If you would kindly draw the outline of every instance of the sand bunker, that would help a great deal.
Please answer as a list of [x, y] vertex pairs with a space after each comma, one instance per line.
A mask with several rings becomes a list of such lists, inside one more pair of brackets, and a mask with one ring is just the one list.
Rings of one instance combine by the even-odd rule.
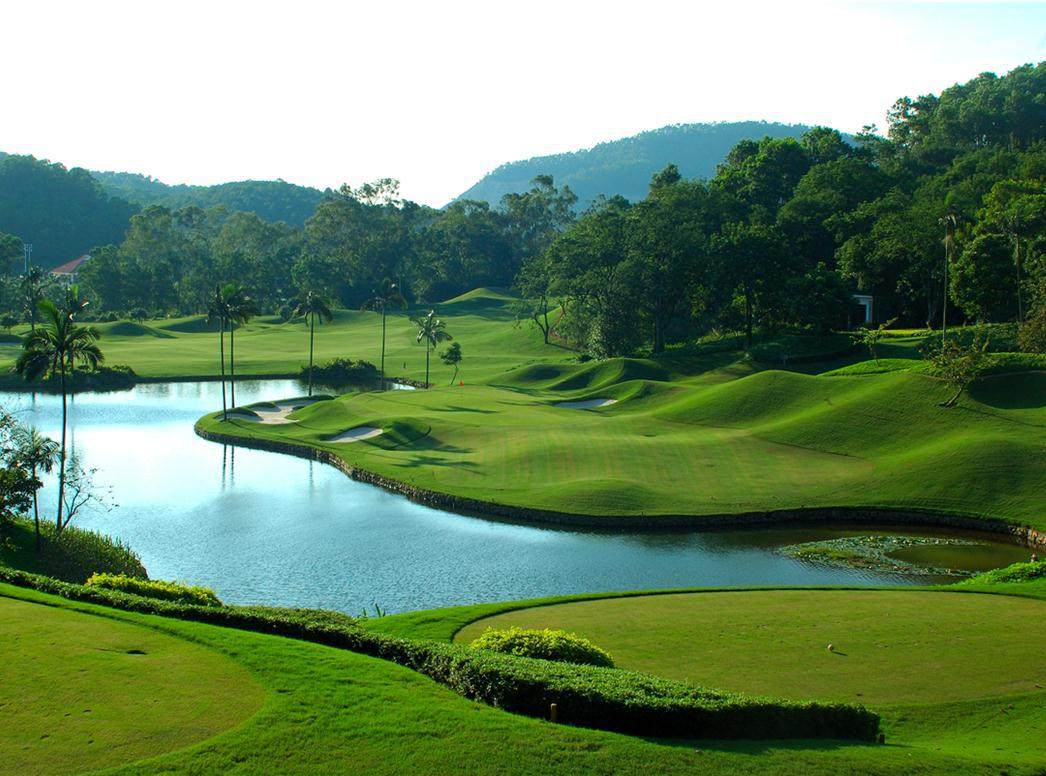
[[362, 426], [344, 431], [327, 439], [328, 442], [347, 443], [373, 438], [382, 434], [383, 430], [380, 428], [365, 426]]
[[582, 409], [591, 409], [611, 405], [617, 403], [617, 399], [607, 398], [593, 399], [574, 401], [558, 402], [554, 406], [559, 408]]
[[243, 420], [264, 424], [288, 424], [296, 422], [287, 416], [292, 412], [322, 399], [306, 398], [296, 400], [273, 402], [271, 407], [267, 406], [254, 406], [246, 408], [255, 413], [257, 417], [251, 415], [238, 409], [231, 410], [229, 414]]

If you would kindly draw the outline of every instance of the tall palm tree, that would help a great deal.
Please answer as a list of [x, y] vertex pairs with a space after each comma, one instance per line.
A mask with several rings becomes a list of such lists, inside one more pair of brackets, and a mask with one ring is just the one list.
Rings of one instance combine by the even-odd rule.
[[230, 369], [229, 377], [231, 406], [236, 407], [235, 392], [235, 345], [234, 334], [237, 325], [245, 325], [258, 311], [254, 302], [249, 296], [245, 287], [238, 283], [229, 283], [222, 290], [222, 294], [228, 307], [228, 318], [230, 326], [230, 355], [229, 359]]
[[[38, 431], [34, 426], [19, 426], [14, 433], [14, 440], [18, 458], [23, 465], [29, 469], [32, 479], [36, 481], [38, 472], [45, 473], [50, 473], [58, 461], [59, 449], [58, 443]], [[37, 487], [33, 493], [33, 502], [35, 537], [36, 549], [38, 553], [41, 549], [41, 539]]]
[[958, 215], [950, 209], [947, 214], [939, 219], [938, 223], [944, 227], [945, 233], [942, 243], [945, 249], [942, 316], [942, 343], [945, 339], [947, 330], [948, 275], [949, 267], [952, 262], [956, 245], [955, 234], [958, 224]]
[[435, 311], [431, 309], [425, 317], [411, 317], [410, 321], [418, 327], [416, 342], [424, 341], [426, 346], [426, 360], [425, 387], [429, 388], [429, 363], [431, 350], [437, 347], [440, 342], [453, 340], [453, 338], [445, 329], [445, 322], [435, 317]]
[[227, 421], [228, 409], [226, 398], [226, 387], [224, 341], [225, 324], [229, 319], [229, 311], [227, 302], [223, 295], [221, 286], [216, 285], [208, 307], [207, 318], [208, 322], [218, 321], [219, 325], [220, 341], [220, 368], [223, 415], [223, 420]]
[[406, 309], [406, 300], [397, 284], [393, 282], [388, 278], [384, 278], [370, 299], [365, 302], [362, 309], [380, 311], [381, 315], [381, 363], [380, 367], [381, 383], [381, 390], [385, 390], [385, 372], [386, 318], [387, 309], [391, 306], [395, 306], [399, 309]]
[[59, 374], [62, 399], [62, 424], [59, 463], [59, 486], [56, 525], [61, 531], [64, 499], [67, 434], [67, 375], [78, 363], [94, 370], [105, 358], [96, 342], [100, 335], [94, 327], [75, 324], [72, 312], [61, 309], [48, 299], [42, 299], [39, 304], [39, 310], [42, 318], [40, 326], [29, 334], [23, 342], [23, 349], [16, 363], [16, 370], [28, 382], [47, 374]]
[[314, 334], [316, 318], [320, 318], [321, 322], [331, 322], [333, 318], [328, 300], [311, 290], [306, 290], [295, 303], [293, 313], [295, 317], [305, 317], [309, 324], [309, 368], [308, 397], [313, 395]]

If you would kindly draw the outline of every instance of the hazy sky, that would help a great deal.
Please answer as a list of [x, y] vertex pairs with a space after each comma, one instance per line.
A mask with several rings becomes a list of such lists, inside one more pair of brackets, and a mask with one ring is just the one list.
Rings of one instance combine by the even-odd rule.
[[610, 1], [356, 2], [182, 0], [178, 3], [22, 0], [2, 6], [0, 149], [97, 169], [144, 172], [170, 183], [276, 178], [321, 187], [396, 176], [406, 197], [440, 206], [502, 162], [573, 149], [672, 123], [752, 119], [831, 125], [850, 132], [872, 121], [883, 125], [886, 108], [900, 95], [934, 92], [984, 71], [1004, 72], [1019, 64], [1041, 60], [1046, 49], [1046, 3], [1006, 4], [802, 3]]

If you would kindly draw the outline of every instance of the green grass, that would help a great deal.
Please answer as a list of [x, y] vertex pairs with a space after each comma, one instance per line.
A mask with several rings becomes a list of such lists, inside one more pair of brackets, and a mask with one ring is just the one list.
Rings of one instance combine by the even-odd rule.
[[[346, 396], [299, 410], [292, 425], [269, 426], [204, 418], [201, 427], [226, 433], [305, 443], [330, 450], [350, 464], [421, 488], [496, 503], [590, 515], [718, 514], [805, 507], [880, 507], [978, 515], [1046, 528], [1046, 370], [987, 377], [952, 409], [938, 406], [950, 391], [917, 370], [833, 376], [759, 369], [726, 353], [711, 356], [660, 360], [620, 359], [588, 364], [534, 364], [500, 375], [495, 384]], [[382, 427], [386, 435], [346, 445], [326, 442], [331, 435], [359, 425]], [[616, 398], [619, 403], [596, 410], [569, 410], [554, 405], [565, 398]]]
[[[884, 746], [825, 741], [715, 742], [658, 741], [563, 726], [517, 716], [465, 700], [408, 669], [346, 651], [288, 639], [108, 609], [0, 585], [0, 604], [12, 598], [49, 604], [28, 603], [4, 632], [22, 634], [49, 627], [56, 608], [77, 629], [90, 629], [93, 643], [121, 643], [115, 633], [133, 633], [134, 644], [147, 637], [179, 642], [204, 654], [197, 659], [240, 664], [264, 690], [264, 701], [255, 714], [228, 731], [185, 748], [133, 763], [136, 753], [124, 752], [117, 773], [215, 772], [376, 773], [609, 773], [648, 770], [660, 773], [763, 773], [767, 774], [908, 773], [1034, 773], [1041, 768], [1041, 709], [1014, 695], [1006, 699], [1007, 716], [976, 702], [912, 711]], [[5, 704], [5, 728], [26, 730], [72, 723], [24, 702], [26, 692], [39, 695], [74, 679], [94, 657], [89, 649], [50, 664], [20, 663], [21, 686], [0, 681], [0, 698]], [[32, 745], [58, 747], [69, 755], [54, 770], [65, 772], [101, 767], [87, 747], [50, 739]], [[15, 754], [28, 744], [29, 734], [5, 737], [0, 730], [0, 773], [22, 773]], [[118, 691], [119, 677], [104, 673], [93, 677], [92, 698], [96, 705]], [[172, 749], [181, 730], [168, 726], [160, 743], [150, 739], [143, 745]], [[970, 734], [994, 736], [991, 747], [971, 742]], [[35, 764], [52, 755], [37, 751]]]
[[[460, 341], [465, 355], [459, 377], [467, 383], [483, 380], [530, 361], [566, 361], [575, 355], [569, 350], [544, 344], [539, 332], [528, 322], [517, 326], [507, 305], [513, 298], [498, 290], [479, 289], [435, 307], [447, 321], [447, 331]], [[183, 318], [96, 324], [102, 335], [100, 342], [108, 364], [128, 365], [139, 375], [147, 378], [218, 376], [218, 331], [200, 315]], [[308, 328], [302, 320], [285, 323], [273, 316], [261, 316], [236, 332], [236, 371], [244, 375], [273, 375], [296, 374], [308, 361]], [[367, 360], [377, 365], [380, 361], [381, 314], [376, 313], [336, 309], [333, 323], [316, 327], [315, 363], [338, 357]], [[386, 367], [388, 375], [417, 380], [424, 379], [425, 348], [415, 342], [415, 331], [407, 312], [390, 313], [387, 322]], [[0, 371], [10, 368], [17, 356], [20, 346], [15, 342], [0, 345]], [[446, 385], [454, 372], [431, 355], [432, 382]]]
[[4, 658], [0, 663], [0, 753], [0, 773], [62, 774], [113, 766], [181, 748], [211, 737], [246, 720], [261, 707], [266, 692], [244, 666], [218, 652], [130, 622], [82, 615], [66, 607], [56, 608], [0, 596], [0, 633], [4, 633]]

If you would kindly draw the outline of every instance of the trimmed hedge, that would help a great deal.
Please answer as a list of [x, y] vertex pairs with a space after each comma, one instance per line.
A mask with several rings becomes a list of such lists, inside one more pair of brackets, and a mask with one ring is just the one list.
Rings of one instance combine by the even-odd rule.
[[489, 628], [479, 637], [471, 642], [471, 647], [475, 649], [483, 649], [501, 653], [553, 661], [613, 668], [614, 662], [610, 654], [583, 637], [562, 630], [544, 629], [525, 629], [517, 627], [499, 630]]
[[85, 585], [120, 591], [150, 598], [209, 606], [223, 606], [222, 602], [210, 588], [195, 586], [160, 580], [145, 580], [121, 574], [112, 574], [96, 573], [87, 579]]
[[0, 567], [0, 581], [68, 598], [138, 612], [161, 615], [301, 639], [392, 661], [422, 673], [461, 695], [512, 712], [545, 719], [556, 702], [559, 722], [646, 736], [695, 739], [777, 738], [877, 740], [880, 716], [858, 705], [775, 700], [707, 690], [681, 682], [661, 679], [625, 670], [551, 662], [436, 642], [413, 641], [364, 630], [353, 618], [331, 612], [260, 607], [204, 606], [146, 598], [104, 588], [76, 585]]

